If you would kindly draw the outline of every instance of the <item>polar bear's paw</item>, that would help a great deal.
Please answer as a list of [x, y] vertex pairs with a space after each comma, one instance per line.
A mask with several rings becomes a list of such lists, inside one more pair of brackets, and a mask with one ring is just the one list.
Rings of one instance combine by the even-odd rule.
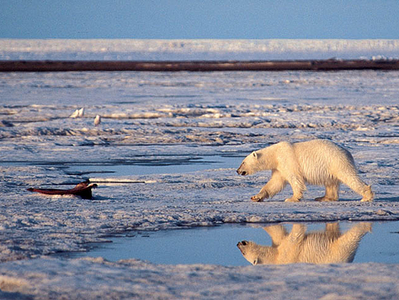
[[257, 195], [251, 197], [251, 200], [254, 202], [262, 202], [264, 199], [269, 198], [269, 193], [267, 191], [263, 190], [264, 191], [260, 191]]
[[361, 202], [372, 202], [375, 196], [374, 192], [371, 190], [371, 186], [369, 185], [368, 184], [365, 188], [363, 195], [363, 199], [362, 197]]
[[337, 198], [333, 198], [324, 196], [322, 197], [315, 198], [315, 201], [323, 202], [338, 201], [338, 199]]
[[372, 202], [373, 200], [373, 198], [365, 197], [360, 200], [362, 202]]
[[293, 197], [285, 199], [285, 202], [300, 202], [300, 199], [299, 199], [295, 197]]
[[263, 198], [258, 195], [254, 195], [256, 196], [252, 196], [251, 199], [253, 202], [262, 202], [264, 198]]

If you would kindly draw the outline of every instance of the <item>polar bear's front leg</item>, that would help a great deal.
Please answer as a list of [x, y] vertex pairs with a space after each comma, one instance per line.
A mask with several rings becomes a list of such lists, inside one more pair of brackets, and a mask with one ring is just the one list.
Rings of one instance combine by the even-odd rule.
[[301, 178], [294, 176], [292, 176], [289, 182], [292, 188], [293, 192], [293, 196], [289, 198], [285, 199], [285, 202], [299, 202], [301, 199], [303, 195], [303, 193], [306, 189], [305, 185], [304, 184], [301, 179]]
[[279, 192], [285, 187], [286, 183], [285, 179], [281, 176], [280, 172], [276, 170], [273, 170], [272, 175], [270, 179], [267, 183], [260, 191], [257, 195], [251, 197], [251, 200], [255, 202], [260, 202], [264, 200], [266, 198], [270, 198], [272, 197]]
[[289, 198], [285, 199], [285, 202], [299, 202], [301, 199], [303, 195], [303, 191], [299, 189], [295, 190], [293, 188], [293, 196]]

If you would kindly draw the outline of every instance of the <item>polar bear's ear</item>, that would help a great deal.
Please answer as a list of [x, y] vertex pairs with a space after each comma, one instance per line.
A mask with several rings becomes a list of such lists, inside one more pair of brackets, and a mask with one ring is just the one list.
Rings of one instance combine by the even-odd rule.
[[252, 154], [255, 159], [259, 158], [258, 157], [257, 153], [254, 151]]

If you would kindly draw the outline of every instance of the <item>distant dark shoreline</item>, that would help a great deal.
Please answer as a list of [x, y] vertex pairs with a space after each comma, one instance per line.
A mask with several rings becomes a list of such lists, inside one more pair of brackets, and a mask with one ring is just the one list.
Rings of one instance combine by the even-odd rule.
[[193, 72], [237, 71], [292, 71], [296, 70], [311, 71], [330, 71], [353, 70], [399, 70], [399, 60], [344, 60], [331, 59], [327, 60], [314, 60], [270, 61], [68, 61], [28, 60], [0, 61], [0, 72], [58, 72], [81, 71], [121, 71], [176, 72], [182, 71]]

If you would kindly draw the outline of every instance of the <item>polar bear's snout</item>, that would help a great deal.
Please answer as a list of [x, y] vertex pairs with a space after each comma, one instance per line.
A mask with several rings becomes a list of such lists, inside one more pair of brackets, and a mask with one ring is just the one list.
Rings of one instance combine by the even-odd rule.
[[243, 251], [247, 248], [246, 247], [249, 243], [248, 241], [244, 240], [242, 241], [237, 243], [237, 246], [240, 251], [243, 254], [241, 255], [245, 255], [246, 253], [246, 251]]
[[247, 171], [243, 170], [243, 162], [237, 170], [237, 173], [240, 175], [244, 176], [247, 175]]
[[237, 173], [240, 175], [245, 176], [247, 173], [248, 172], [244, 171], [237, 170]]
[[242, 246], [240, 245], [245, 246], [248, 244], [248, 243], [249, 242], [245, 240], [240, 242], [236, 245], [238, 246]]

